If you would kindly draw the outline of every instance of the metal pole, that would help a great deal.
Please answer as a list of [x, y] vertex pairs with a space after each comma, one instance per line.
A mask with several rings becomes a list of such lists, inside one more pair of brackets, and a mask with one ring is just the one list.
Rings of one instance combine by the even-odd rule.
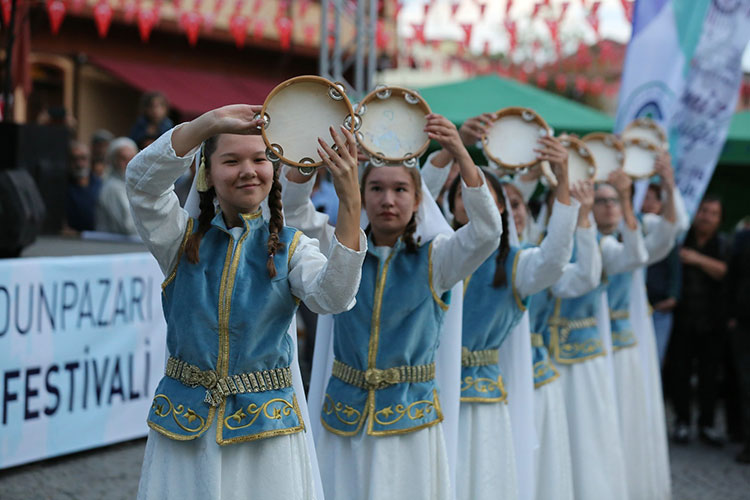
[[367, 65], [367, 74], [365, 84], [366, 86], [364, 91], [367, 92], [374, 87], [374, 79], [377, 67], [376, 29], [377, 17], [377, 8], [378, 0], [369, 0], [368, 38]]
[[321, 21], [319, 47], [319, 75], [328, 78], [330, 73], [328, 37], [329, 33], [328, 16], [329, 0], [321, 0]]
[[8, 39], [6, 47], [5, 68], [5, 80], [2, 93], [4, 109], [3, 118], [3, 122], [11, 122], [13, 114], [13, 106], [11, 105], [12, 81], [12, 55], [15, 38], [15, 32], [17, 5], [17, 0], [12, 0]]
[[354, 86], [355, 92], [357, 99], [362, 97], [366, 94], [365, 79], [365, 63], [364, 58], [365, 44], [367, 40], [365, 29], [366, 6], [365, 4], [367, 0], [357, 0], [356, 23], [356, 40], [355, 73], [355, 82]]
[[341, 54], [342, 53], [341, 46], [340, 34], [341, 16], [342, 0], [334, 0], [334, 34], [333, 61], [333, 79], [336, 81], [343, 81], [342, 61]]

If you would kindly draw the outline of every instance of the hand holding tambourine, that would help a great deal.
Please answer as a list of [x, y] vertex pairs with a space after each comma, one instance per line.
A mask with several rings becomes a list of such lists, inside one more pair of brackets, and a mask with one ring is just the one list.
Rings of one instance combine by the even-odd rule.
[[260, 135], [261, 131], [259, 127], [264, 121], [256, 116], [262, 109], [262, 105], [256, 105], [236, 104], [221, 107], [212, 111], [212, 121], [211, 128], [216, 130], [212, 135], [217, 135], [222, 133], [248, 135]]
[[533, 150], [537, 155], [537, 159], [541, 162], [548, 162], [551, 168], [557, 184], [563, 183], [568, 184], [568, 150], [563, 146], [559, 140], [551, 136], [545, 136], [538, 139], [538, 146]]
[[491, 125], [495, 119], [495, 113], [482, 113], [481, 115], [467, 119], [461, 126], [459, 129], [459, 133], [465, 146], [473, 146], [486, 135]]
[[630, 197], [630, 190], [633, 184], [633, 180], [624, 170], [620, 169], [610, 173], [607, 182], [613, 187], [614, 187], [621, 199], [626, 199]]

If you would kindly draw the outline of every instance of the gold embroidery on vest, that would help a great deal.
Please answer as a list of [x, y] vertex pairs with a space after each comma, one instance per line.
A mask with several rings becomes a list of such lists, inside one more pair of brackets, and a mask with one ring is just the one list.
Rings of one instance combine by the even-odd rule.
[[[227, 429], [234, 430], [244, 429], [253, 425], [260, 416], [270, 420], [281, 420], [283, 416], [290, 416], [295, 405], [282, 398], [273, 398], [260, 405], [253, 403], [244, 408], [240, 407], [236, 412], [224, 419], [224, 424]], [[246, 418], [251, 418], [248, 422], [241, 424]], [[273, 406], [277, 404], [281, 406]]]
[[[434, 408], [434, 402], [427, 400], [420, 400], [411, 403], [407, 407], [402, 404], [390, 405], [374, 413], [374, 418], [377, 423], [384, 426], [391, 425], [399, 421], [405, 416], [411, 420], [419, 420], [425, 418], [427, 414], [431, 413]], [[381, 415], [386, 420], [380, 419]]]
[[[152, 403], [152, 407], [156, 416], [164, 418], [171, 415], [175, 423], [183, 430], [190, 433], [195, 433], [200, 432], [204, 427], [207, 421], [190, 408], [186, 408], [181, 403], [175, 407], [169, 398], [163, 394], [157, 394]], [[199, 426], [190, 425], [197, 421]], [[180, 417], [185, 420], [184, 424], [180, 421]]]
[[362, 419], [363, 415], [362, 413], [351, 406], [340, 402], [336, 402], [331, 398], [329, 394], [326, 394], [322, 410], [324, 414], [329, 415], [334, 414], [339, 421], [347, 425], [359, 425]]

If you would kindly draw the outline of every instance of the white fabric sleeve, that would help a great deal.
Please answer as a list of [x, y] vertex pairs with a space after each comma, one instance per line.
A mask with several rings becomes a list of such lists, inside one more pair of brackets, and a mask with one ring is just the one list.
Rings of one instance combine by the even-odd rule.
[[679, 189], [676, 186], [673, 192], [674, 200], [673, 200], [675, 208], [677, 232], [678, 234], [683, 233], [688, 231], [690, 227], [690, 217], [685, 204], [684, 199]]
[[539, 247], [528, 248], [521, 250], [519, 257], [513, 285], [521, 297], [527, 297], [551, 286], [561, 277], [564, 267], [571, 260], [573, 245], [573, 240], [580, 204], [577, 200], [571, 198], [571, 205], [566, 205], [555, 200], [549, 225], [549, 231]]
[[607, 275], [614, 275], [625, 272], [631, 271], [640, 266], [645, 265], [648, 259], [648, 253], [645, 244], [641, 227], [640, 222], [634, 231], [624, 227], [621, 233], [623, 242], [619, 242], [614, 236], [610, 235], [603, 236], [600, 242], [603, 268]]
[[644, 214], [642, 222], [645, 236], [644, 241], [648, 254], [647, 266], [660, 261], [667, 257], [676, 243], [678, 228], [676, 223], [672, 224], [661, 216], [654, 214]]
[[351, 249], [341, 244], [334, 236], [327, 257], [320, 251], [317, 240], [301, 235], [295, 250], [290, 260], [288, 279], [293, 295], [301, 300], [312, 311], [319, 314], [336, 314], [351, 309], [355, 303], [355, 296], [359, 288], [362, 266], [367, 250], [367, 241], [363, 232], [360, 228], [359, 252]]
[[453, 159], [448, 164], [441, 168], [435, 166], [432, 162], [432, 159], [441, 151], [439, 150], [430, 154], [427, 158], [420, 172], [423, 179], [432, 197], [437, 199], [450, 173], [451, 168], [453, 164]]
[[136, 229], [144, 242], [156, 259], [165, 276], [174, 268], [189, 217], [187, 212], [180, 207], [179, 200], [173, 189], [174, 182], [189, 168], [198, 149], [197, 147], [182, 157], [177, 156], [172, 146], [172, 133], [176, 127], [161, 135], [156, 141], [140, 152], [129, 162], [126, 172], [126, 190]]
[[596, 230], [593, 225], [588, 228], [577, 228], [575, 235], [577, 256], [575, 262], [569, 262], [564, 266], [562, 276], [551, 288], [552, 294], [559, 298], [573, 298], [581, 296], [596, 288], [601, 280], [602, 268], [602, 260], [596, 238]]
[[499, 245], [502, 229], [502, 221], [495, 202], [487, 186], [485, 179], [480, 187], [467, 187], [462, 179], [462, 198], [470, 221], [450, 236], [439, 235], [433, 240], [432, 255], [433, 268], [432, 273], [433, 285], [437, 293], [444, 293], [477, 269], [492, 253]]
[[314, 187], [315, 177], [311, 176], [309, 181], [302, 183], [287, 181], [284, 169], [280, 176], [282, 187], [282, 204], [286, 225], [300, 229], [308, 238], [317, 239], [320, 243], [320, 248], [326, 249], [330, 248], [335, 238], [335, 228], [329, 224], [329, 216], [317, 211], [312, 203], [311, 196]]

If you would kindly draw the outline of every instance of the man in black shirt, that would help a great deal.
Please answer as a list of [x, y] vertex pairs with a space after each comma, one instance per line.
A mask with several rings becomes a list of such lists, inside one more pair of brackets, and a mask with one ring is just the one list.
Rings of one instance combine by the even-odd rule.
[[714, 417], [718, 386], [718, 370], [726, 339], [723, 321], [722, 282], [727, 270], [725, 244], [718, 232], [723, 207], [717, 198], [707, 197], [701, 202], [692, 226], [679, 253], [682, 264], [682, 291], [675, 313], [673, 333], [671, 337], [667, 355], [669, 390], [676, 414], [674, 441], [685, 444], [690, 438], [691, 410], [691, 395], [690, 384], [694, 362], [697, 363], [699, 406], [699, 435], [702, 440], [713, 445], [722, 445], [722, 439], [714, 428]]

